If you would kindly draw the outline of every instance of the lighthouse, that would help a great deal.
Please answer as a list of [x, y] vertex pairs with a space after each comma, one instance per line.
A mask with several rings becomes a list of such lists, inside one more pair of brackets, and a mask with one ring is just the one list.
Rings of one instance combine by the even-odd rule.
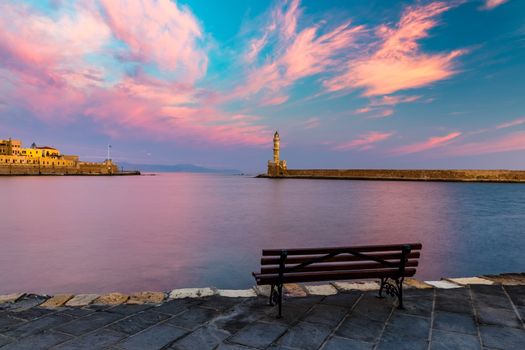
[[273, 162], [277, 164], [279, 163], [280, 151], [280, 137], [278, 131], [276, 131], [273, 138]]
[[273, 160], [268, 161], [268, 176], [275, 177], [284, 175], [286, 171], [286, 161], [280, 159], [280, 137], [278, 131], [275, 131], [273, 139]]

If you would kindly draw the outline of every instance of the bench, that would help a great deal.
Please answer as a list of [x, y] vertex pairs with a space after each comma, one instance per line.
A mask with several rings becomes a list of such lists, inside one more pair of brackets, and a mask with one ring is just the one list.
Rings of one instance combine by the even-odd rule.
[[403, 282], [405, 277], [411, 277], [415, 275], [422, 244], [418, 243], [408, 244], [380, 245], [345, 247], [318, 248], [282, 249], [262, 249], [261, 271], [253, 273], [257, 285], [271, 285], [269, 305], [278, 304], [278, 317], [282, 317], [283, 284], [288, 283], [330, 281], [335, 280], [373, 279], [380, 279], [379, 297], [383, 298], [383, 291], [392, 296], [397, 297], [399, 308], [403, 308]]

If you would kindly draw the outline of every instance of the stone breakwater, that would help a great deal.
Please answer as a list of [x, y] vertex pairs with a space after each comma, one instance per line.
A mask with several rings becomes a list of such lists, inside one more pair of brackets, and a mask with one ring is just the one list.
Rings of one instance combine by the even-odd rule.
[[364, 180], [393, 180], [416, 181], [436, 181], [459, 182], [501, 182], [520, 183], [525, 182], [525, 171], [519, 170], [436, 170], [414, 169], [287, 169], [282, 171], [282, 174], [276, 175], [261, 174], [257, 177], [272, 178], [295, 178], [318, 179], [341, 179]]

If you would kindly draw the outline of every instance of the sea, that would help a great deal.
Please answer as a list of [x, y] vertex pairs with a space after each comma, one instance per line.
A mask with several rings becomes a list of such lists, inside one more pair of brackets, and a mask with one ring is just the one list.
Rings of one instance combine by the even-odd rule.
[[229, 289], [249, 288], [255, 284], [251, 273], [259, 269], [261, 250], [267, 248], [322, 247], [421, 242], [423, 246], [416, 278], [423, 280], [525, 271], [525, 184], [277, 179], [265, 179], [238, 175], [174, 173], [161, 173], [138, 176], [104, 177], [0, 177], [0, 294], [18, 292], [53, 293], [87, 293], [151, 291], [168, 291], [175, 288], [212, 286]]

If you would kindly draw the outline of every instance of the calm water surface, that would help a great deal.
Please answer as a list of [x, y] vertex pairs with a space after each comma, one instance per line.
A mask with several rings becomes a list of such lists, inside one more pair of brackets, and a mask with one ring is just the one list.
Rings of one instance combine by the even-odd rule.
[[194, 286], [214, 286], [222, 288], [244, 288], [253, 285], [252, 271], [258, 270], [261, 248], [323, 246], [412, 242], [421, 241], [423, 245], [422, 258], [416, 277], [423, 279], [437, 279], [443, 276], [467, 276], [491, 273], [525, 271], [525, 184], [488, 184], [304, 180], [274, 180], [235, 176], [188, 174], [161, 174], [156, 176], [122, 177], [0, 177], [0, 293], [27, 291], [46, 293], [160, 290]]

